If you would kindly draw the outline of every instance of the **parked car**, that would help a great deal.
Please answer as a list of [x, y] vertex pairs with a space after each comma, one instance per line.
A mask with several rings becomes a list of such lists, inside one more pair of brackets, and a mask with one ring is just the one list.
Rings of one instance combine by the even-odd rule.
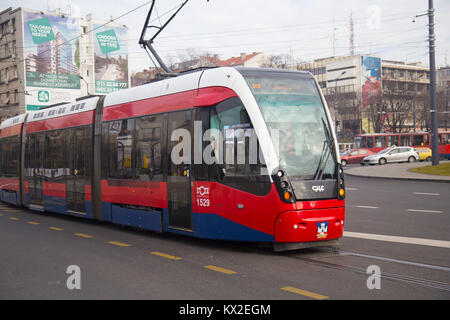
[[431, 161], [432, 155], [432, 150], [429, 148], [425, 147], [421, 147], [419, 148], [415, 148], [416, 151], [419, 155], [419, 160], [422, 161]]
[[352, 149], [347, 153], [342, 155], [341, 158], [341, 164], [344, 168], [347, 164], [352, 164], [361, 163], [362, 161], [366, 156], [374, 154], [374, 152], [367, 149]]
[[400, 147], [392, 146], [381, 151], [373, 155], [368, 156], [363, 159], [363, 165], [368, 164], [372, 165], [377, 164], [383, 165], [389, 162], [414, 162], [419, 160], [419, 155], [414, 148], [404, 146]]

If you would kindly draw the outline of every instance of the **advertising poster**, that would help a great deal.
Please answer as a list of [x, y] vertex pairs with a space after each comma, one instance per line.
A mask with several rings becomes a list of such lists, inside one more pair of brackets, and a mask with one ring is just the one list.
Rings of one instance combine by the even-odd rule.
[[[381, 59], [374, 57], [362, 56], [361, 66], [362, 74], [362, 108], [363, 110], [369, 106], [377, 104], [381, 102], [382, 94], [381, 66]], [[362, 126], [366, 131], [366, 133], [372, 133], [374, 130], [370, 123], [367, 113], [362, 112]]]
[[39, 12], [23, 11], [24, 31], [24, 48], [26, 75], [26, 90], [29, 94], [26, 99], [27, 106], [27, 110], [36, 110], [43, 106], [70, 100], [73, 94], [79, 94], [80, 88], [79, 65], [79, 42], [75, 40], [80, 34], [79, 20], [77, 18], [46, 14], [43, 14]]
[[379, 58], [363, 56], [362, 59], [362, 97], [363, 109], [367, 106], [381, 101], [382, 88], [381, 83], [381, 59]]
[[128, 74], [128, 59], [127, 36], [127, 29], [124, 27], [94, 25], [94, 43], [95, 65], [95, 92], [98, 94], [105, 94], [127, 88], [129, 87]]

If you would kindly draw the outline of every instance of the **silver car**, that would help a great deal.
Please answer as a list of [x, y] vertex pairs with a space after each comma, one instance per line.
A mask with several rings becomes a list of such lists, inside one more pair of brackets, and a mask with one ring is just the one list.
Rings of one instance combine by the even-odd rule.
[[404, 146], [400, 147], [393, 146], [379, 152], [376, 154], [368, 156], [364, 158], [362, 164], [371, 164], [369, 165], [378, 164], [383, 165], [389, 162], [414, 162], [419, 160], [419, 156], [415, 149], [411, 147]]

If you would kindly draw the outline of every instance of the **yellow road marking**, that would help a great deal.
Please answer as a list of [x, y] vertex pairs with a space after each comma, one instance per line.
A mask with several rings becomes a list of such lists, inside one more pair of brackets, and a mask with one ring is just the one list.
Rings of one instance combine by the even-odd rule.
[[27, 224], [34, 225], [38, 225], [41, 223], [30, 221], [26, 223], [29, 223]]
[[236, 272], [231, 270], [215, 266], [211, 265], [206, 265], [208, 266], [204, 266], [204, 268], [219, 272], [226, 274], [236, 274]]
[[15, 220], [16, 221], [21, 219], [14, 217], [13, 217], [8, 218], [11, 220]]
[[64, 229], [63, 228], [53, 227], [49, 227], [49, 229], [59, 231], [63, 231]]
[[286, 287], [281, 288], [281, 290], [284, 290], [293, 293], [305, 296], [316, 299], [320, 300], [329, 298], [330, 297], [326, 296], [312, 292], [296, 288], [288, 286]]
[[93, 238], [93, 236], [91, 235], [80, 233], [75, 233], [74, 235], [85, 238], [90, 239], [88, 238]]
[[119, 242], [113, 241], [109, 241], [111, 242], [107, 242], [110, 244], [122, 247], [127, 247], [131, 245]]
[[162, 257], [173, 260], [181, 260], [182, 258], [159, 252], [151, 252], [151, 254]]

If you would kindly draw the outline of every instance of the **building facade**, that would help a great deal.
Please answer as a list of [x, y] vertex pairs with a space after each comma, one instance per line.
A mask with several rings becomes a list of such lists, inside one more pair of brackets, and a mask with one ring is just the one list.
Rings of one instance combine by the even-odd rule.
[[336, 125], [339, 138], [344, 141], [352, 139], [355, 134], [381, 132], [392, 132], [413, 131], [420, 128], [425, 130], [428, 124], [427, 113], [429, 106], [429, 70], [418, 63], [408, 64], [403, 62], [383, 60], [379, 57], [368, 55], [355, 55], [343, 57], [331, 57], [297, 65], [297, 69], [310, 71], [316, 78], [323, 91]]
[[95, 19], [91, 14], [85, 18], [73, 17], [58, 10], [50, 12], [39, 11], [23, 8], [8, 8], [0, 13], [0, 119], [59, 103], [74, 101], [80, 97], [92, 94], [102, 94], [128, 88], [130, 82], [128, 71], [127, 27], [107, 21]]

